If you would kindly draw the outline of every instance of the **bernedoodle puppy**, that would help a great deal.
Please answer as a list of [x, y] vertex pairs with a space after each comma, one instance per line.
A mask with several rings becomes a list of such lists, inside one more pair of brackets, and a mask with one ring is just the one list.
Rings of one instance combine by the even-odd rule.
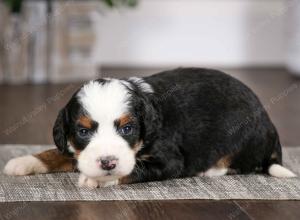
[[292, 177], [296, 175], [282, 166], [282, 157], [281, 146], [278, 135], [264, 108], [254, 93], [246, 86], [236, 79], [217, 70], [194, 68], [181, 68], [142, 78], [132, 77], [124, 79], [105, 78], [91, 81], [85, 84], [75, 93], [67, 104], [59, 113], [53, 128], [53, 136], [57, 149], [48, 150], [39, 154], [20, 157], [10, 160], [3, 171], [9, 175], [22, 175], [79, 170], [80, 174], [79, 181], [80, 186], [94, 187], [196, 176], [206, 176], [210, 177], [234, 174], [265, 173], [275, 177]]

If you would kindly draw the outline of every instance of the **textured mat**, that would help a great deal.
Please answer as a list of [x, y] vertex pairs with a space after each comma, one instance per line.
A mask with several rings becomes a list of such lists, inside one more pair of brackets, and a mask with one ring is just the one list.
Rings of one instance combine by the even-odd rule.
[[[51, 148], [50, 146], [1, 145], [0, 146], [0, 202], [25, 201], [70, 201], [83, 200], [90, 201], [113, 200], [160, 200], [183, 199], [213, 199], [217, 200], [224, 199], [254, 199], [277, 200], [300, 200], [300, 178], [280, 179], [262, 175], [245, 175], [227, 176], [211, 178], [205, 177], [199, 177], [180, 179], [158, 182], [153, 182], [127, 185], [123, 185], [94, 189], [85, 189], [77, 187], [77, 183], [78, 173], [67, 173], [47, 174], [19, 177], [13, 177], [7, 176], [1, 173], [5, 164], [10, 158], [44, 150]], [[300, 148], [291, 148], [287, 147], [283, 149], [285, 165], [299, 175], [300, 173]]]

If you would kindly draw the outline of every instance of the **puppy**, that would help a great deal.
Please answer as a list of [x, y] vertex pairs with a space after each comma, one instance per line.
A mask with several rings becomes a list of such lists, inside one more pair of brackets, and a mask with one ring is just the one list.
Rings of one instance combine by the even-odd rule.
[[91, 81], [85, 84], [75, 93], [67, 104], [59, 113], [54, 125], [53, 132], [54, 142], [58, 148], [35, 155], [21, 157], [10, 160], [3, 171], [9, 175], [24, 175], [42, 173], [72, 171], [78, 169], [80, 173], [79, 186], [95, 187], [119, 184], [162, 180], [174, 178], [197, 176], [206, 176], [210, 177], [231, 174], [265, 173], [275, 177], [292, 177], [296, 175], [282, 166], [282, 159], [281, 146], [277, 132], [261, 103], [253, 92], [246, 86], [236, 79], [217, 70], [194, 68], [181, 68], [142, 78], [133, 77], [125, 79], [116, 79], [106, 78]]

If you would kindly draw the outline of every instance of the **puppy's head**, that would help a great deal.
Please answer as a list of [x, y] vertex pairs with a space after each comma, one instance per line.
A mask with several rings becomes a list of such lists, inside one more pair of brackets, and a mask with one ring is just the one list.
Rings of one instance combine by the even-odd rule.
[[94, 178], [101, 178], [106, 179], [117, 178], [128, 175], [131, 173], [135, 165], [137, 152], [142, 148], [144, 138], [147, 132], [147, 126], [154, 117], [155, 113], [146, 97], [150, 90], [144, 92], [140, 82], [126, 80], [108, 79], [110, 80], [102, 80], [92, 81], [86, 84], [75, 93], [64, 109], [60, 111], [56, 120], [53, 130], [54, 141], [60, 151], [64, 153], [73, 153], [77, 159], [78, 163], [78, 169], [87, 176]]

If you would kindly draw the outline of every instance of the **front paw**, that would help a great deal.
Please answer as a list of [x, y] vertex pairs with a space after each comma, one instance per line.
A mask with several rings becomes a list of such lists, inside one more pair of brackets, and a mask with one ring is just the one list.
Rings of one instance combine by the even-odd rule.
[[40, 173], [47, 173], [48, 170], [46, 166], [37, 158], [31, 155], [26, 155], [28, 156], [25, 156], [14, 158], [9, 161], [8, 162], [4, 168], [3, 172], [8, 175], [16, 176], [19, 175], [26, 175]]
[[92, 178], [90, 178], [81, 173], [79, 177], [78, 185], [81, 187], [96, 188], [101, 187], [105, 187], [109, 186], [118, 185], [119, 182], [118, 179], [109, 181], [103, 181]]
[[99, 182], [96, 180], [88, 177], [81, 173], [79, 177], [78, 183], [79, 187], [82, 187], [95, 188], [99, 187]]

